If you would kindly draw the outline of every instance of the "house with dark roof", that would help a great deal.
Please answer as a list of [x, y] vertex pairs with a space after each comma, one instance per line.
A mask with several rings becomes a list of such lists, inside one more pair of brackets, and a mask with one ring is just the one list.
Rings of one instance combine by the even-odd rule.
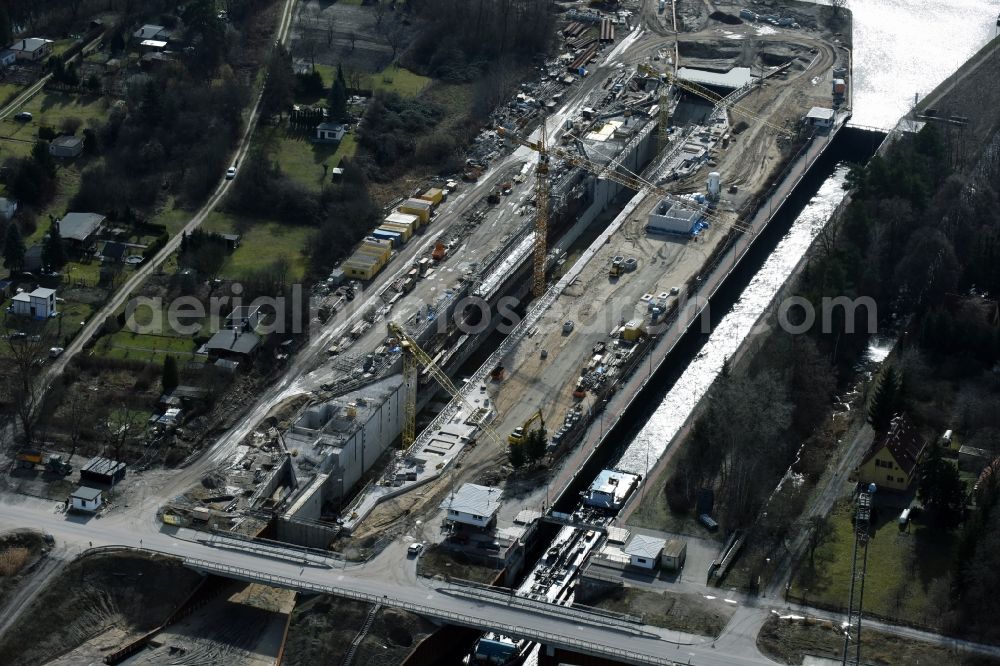
[[35, 62], [41, 61], [51, 53], [53, 48], [53, 41], [45, 38], [23, 38], [10, 45], [9, 50], [14, 52], [16, 60]]
[[70, 135], [64, 135], [56, 138], [50, 142], [49, 151], [51, 156], [61, 158], [74, 158], [82, 155], [85, 140], [81, 137]]
[[261, 344], [261, 338], [253, 332], [229, 329], [224, 329], [217, 332], [204, 346], [201, 351], [207, 354], [211, 361], [221, 358], [231, 360], [240, 361], [249, 359], [255, 354]]
[[864, 486], [873, 483], [880, 489], [903, 491], [907, 490], [917, 476], [919, 461], [926, 447], [926, 442], [921, 436], [916, 427], [905, 414], [899, 414], [893, 418], [889, 427], [884, 433], [877, 435], [858, 469], [858, 479]]
[[95, 213], [69, 212], [59, 222], [60, 235], [65, 242], [78, 249], [89, 247], [93, 243], [105, 220], [105, 216]]

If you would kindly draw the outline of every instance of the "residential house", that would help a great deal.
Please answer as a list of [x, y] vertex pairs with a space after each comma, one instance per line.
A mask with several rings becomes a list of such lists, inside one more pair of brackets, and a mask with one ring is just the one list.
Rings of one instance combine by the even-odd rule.
[[36, 319], [46, 319], [57, 314], [56, 290], [46, 288], [37, 288], [31, 292], [21, 292], [13, 297], [10, 311], [13, 315], [30, 317]]
[[877, 435], [859, 467], [858, 479], [864, 486], [873, 483], [880, 489], [903, 491], [907, 490], [917, 476], [919, 459], [927, 445], [910, 420], [903, 413], [893, 418], [887, 432]]
[[224, 329], [217, 332], [204, 346], [200, 351], [207, 354], [210, 360], [214, 361], [219, 358], [238, 361], [242, 361], [252, 358], [261, 344], [261, 337], [252, 332], [228, 329]]
[[53, 46], [53, 41], [41, 38], [27, 38], [16, 41], [8, 48], [15, 53], [16, 60], [32, 62], [39, 62], [51, 54]]
[[61, 158], [75, 158], [82, 154], [84, 146], [84, 138], [70, 135], [63, 135], [51, 141], [49, 147], [50, 156]]
[[474, 484], [466, 483], [450, 495], [440, 504], [440, 508], [447, 510], [446, 520], [455, 523], [481, 528], [485, 528], [493, 523], [500, 506], [501, 489]]
[[0, 220], [5, 221], [9, 221], [14, 215], [18, 207], [18, 202], [12, 199], [4, 197], [0, 197]]
[[324, 122], [317, 125], [315, 129], [315, 134], [314, 141], [318, 142], [333, 143], [337, 143], [341, 141], [345, 135], [346, 131], [343, 125], [334, 123]]
[[69, 246], [78, 249], [86, 249], [92, 245], [106, 218], [102, 215], [94, 213], [69, 212], [59, 222], [60, 236]]
[[147, 40], [153, 40], [164, 41], [169, 38], [169, 33], [164, 26], [151, 24], [146, 24], [133, 33], [133, 39], [140, 43]]
[[85, 486], [81, 486], [70, 494], [70, 510], [87, 512], [88, 513], [96, 513], [100, 508], [102, 504], [102, 490]]
[[10, 66], [14, 65], [17, 59], [17, 55], [14, 51], [9, 49], [4, 50], [0, 51], [0, 68], [10, 67]]

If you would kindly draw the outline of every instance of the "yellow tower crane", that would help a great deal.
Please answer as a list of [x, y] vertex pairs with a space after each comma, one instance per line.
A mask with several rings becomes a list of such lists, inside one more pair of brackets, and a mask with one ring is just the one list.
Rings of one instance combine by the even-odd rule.
[[533, 252], [533, 270], [532, 293], [535, 298], [541, 297], [546, 289], [546, 281], [545, 270], [548, 251], [547, 242], [549, 211], [549, 159], [546, 144], [546, 122], [543, 118], [540, 129], [540, 136], [537, 143], [538, 161], [536, 176], [536, 205], [535, 238]]
[[[404, 403], [404, 420], [402, 436], [402, 447], [405, 451], [415, 442], [416, 402], [418, 386], [418, 373], [422, 366], [453, 398], [459, 401], [473, 414], [477, 408], [469, 403], [447, 375], [404, 329], [396, 322], [388, 322], [387, 327], [390, 334], [398, 339], [403, 350], [403, 372], [405, 396]], [[487, 423], [481, 422], [478, 427], [499, 446], [504, 447], [502, 439]]]
[[702, 210], [700, 206], [689, 200], [678, 196], [662, 187], [656, 185], [633, 173], [621, 173], [613, 168], [600, 164], [580, 155], [559, 147], [549, 148], [524, 138], [499, 126], [496, 130], [500, 136], [536, 151], [545, 150], [549, 159], [553, 156], [563, 160], [569, 164], [637, 191], [646, 191], [668, 200], [680, 208], [695, 210], [711, 221], [725, 228], [732, 228], [742, 232], [747, 232], [751, 230], [749, 226], [737, 221], [728, 222], [717, 216]]
[[668, 127], [670, 115], [669, 112], [669, 84], [662, 80], [660, 73], [648, 65], [643, 63], [638, 66], [639, 71], [655, 79], [659, 82], [660, 92], [658, 104], [659, 108], [658, 113], [658, 124], [657, 145], [658, 151], [662, 152], [666, 146], [669, 138]]

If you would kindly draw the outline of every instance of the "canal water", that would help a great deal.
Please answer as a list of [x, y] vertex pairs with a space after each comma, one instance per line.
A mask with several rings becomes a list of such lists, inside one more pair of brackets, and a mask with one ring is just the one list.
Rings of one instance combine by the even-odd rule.
[[[1000, 0], [848, 0], [847, 7], [853, 12], [853, 124], [889, 129], [912, 107], [915, 93], [921, 98], [952, 73], [989, 40], [996, 35], [996, 19], [1000, 10]], [[829, 0], [822, 0], [821, 4], [829, 4]]]
[[[687, 349], [677, 348], [674, 357], [691, 361], [667, 361], [618, 433], [612, 433], [606, 455], [595, 456], [601, 463], [643, 474], [655, 464], [720, 371], [723, 363], [753, 333], [756, 320], [782, 286], [814, 238], [844, 196], [843, 186], [848, 161], [865, 161], [874, 151], [873, 134], [847, 131], [842, 132], [828, 152], [765, 233], [784, 232], [778, 244], [763, 242], [756, 246], [757, 257], [748, 256], [740, 269], [749, 273], [742, 281], [735, 273], [729, 283], [747, 285], [740, 293], [727, 295], [724, 288], [713, 302], [713, 313], [725, 311], [708, 337], [688, 335]], [[999, 0], [848, 0], [848, 6], [854, 13], [853, 124], [889, 129], [911, 109], [915, 93], [925, 96], [995, 35]]]

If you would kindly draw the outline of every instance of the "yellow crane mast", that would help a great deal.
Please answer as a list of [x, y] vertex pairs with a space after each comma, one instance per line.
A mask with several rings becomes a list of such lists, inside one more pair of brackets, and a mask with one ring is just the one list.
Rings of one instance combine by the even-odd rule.
[[[405, 395], [404, 400], [404, 420], [402, 436], [402, 447], [405, 451], [412, 445], [416, 437], [415, 427], [416, 423], [416, 402], [418, 386], [418, 375], [420, 367], [424, 368], [452, 398], [461, 402], [471, 414], [476, 411], [476, 407], [469, 403], [446, 374], [434, 361], [400, 325], [394, 322], [388, 322], [387, 327], [390, 334], [398, 339], [403, 352], [403, 374]], [[493, 428], [484, 421], [479, 424], [480, 429], [499, 446], [504, 446], [503, 441]]]

